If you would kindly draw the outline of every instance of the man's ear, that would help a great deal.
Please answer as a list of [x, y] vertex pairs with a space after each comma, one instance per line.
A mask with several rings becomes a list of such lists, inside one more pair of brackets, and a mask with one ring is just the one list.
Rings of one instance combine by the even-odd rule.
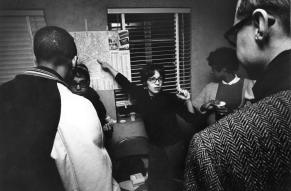
[[73, 67], [75, 67], [77, 63], [78, 57], [76, 56], [74, 56], [73, 60], [72, 58], [72, 63]]
[[254, 39], [259, 43], [263, 42], [266, 38], [268, 35], [269, 30], [268, 19], [268, 14], [265, 10], [261, 9], [257, 9], [253, 12], [252, 17], [253, 15], [253, 23], [256, 29]]

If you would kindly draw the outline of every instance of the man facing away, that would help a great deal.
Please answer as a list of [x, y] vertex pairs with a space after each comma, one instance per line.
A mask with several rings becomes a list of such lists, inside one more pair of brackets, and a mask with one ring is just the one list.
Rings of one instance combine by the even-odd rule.
[[49, 26], [41, 29], [34, 35], [34, 51], [36, 58], [37, 67], [18, 75], [12, 80], [0, 86], [0, 181], [0, 190], [48, 191], [75, 190], [89, 191], [94, 190], [112, 190], [114, 186], [111, 171], [111, 162], [107, 152], [104, 148], [102, 129], [96, 112], [90, 102], [83, 97], [73, 94], [69, 89], [66, 82], [70, 77], [71, 71], [77, 60], [77, 52], [74, 40], [68, 32], [58, 27]]
[[290, 0], [239, 0], [237, 5], [234, 26], [225, 34], [229, 41], [236, 45], [238, 58], [248, 70], [250, 75], [255, 74], [257, 77], [257, 81], [253, 88], [255, 103], [247, 105], [243, 108], [221, 119], [217, 123], [194, 135], [190, 144], [186, 162], [185, 179], [185, 190], [284, 190], [291, 190], [291, 51], [290, 22]]

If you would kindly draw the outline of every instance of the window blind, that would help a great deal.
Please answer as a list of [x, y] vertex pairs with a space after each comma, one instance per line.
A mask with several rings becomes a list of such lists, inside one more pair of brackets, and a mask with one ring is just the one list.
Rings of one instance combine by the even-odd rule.
[[[120, 14], [108, 14], [108, 26], [109, 30], [118, 30], [125, 29], [129, 31], [129, 39], [131, 62], [131, 66], [132, 82], [139, 86], [142, 85], [141, 80], [141, 75], [140, 73], [143, 67], [150, 64], [157, 64], [163, 66], [165, 75], [163, 85], [163, 91], [172, 93], [176, 93], [178, 84], [177, 85], [178, 80], [180, 83], [180, 87], [185, 89], [190, 90], [191, 86], [191, 48], [190, 13], [129, 13], [124, 15]], [[131, 100], [127, 94], [121, 89], [119, 90], [115, 90], [116, 103], [124, 102], [123, 103], [129, 102], [126, 100]], [[179, 81], [177, 78], [179, 75]]]
[[165, 74], [163, 84], [163, 91], [176, 91], [176, 81], [175, 58], [175, 31], [174, 14], [125, 14], [125, 29], [129, 30], [130, 47], [131, 61], [132, 82], [138, 85], [141, 85], [141, 78], [140, 73], [142, 69], [145, 65], [154, 64], [162, 65], [164, 69]]
[[34, 66], [34, 58], [32, 40], [33, 34], [40, 28], [46, 25], [44, 17], [43, 12], [35, 11], [1, 11], [0, 14], [0, 84], [1, 84], [14, 78], [18, 74], [24, 72], [28, 68]]
[[191, 25], [190, 14], [181, 13], [180, 15], [179, 13], [179, 60], [180, 84], [181, 88], [186, 89], [189, 91], [191, 90]]

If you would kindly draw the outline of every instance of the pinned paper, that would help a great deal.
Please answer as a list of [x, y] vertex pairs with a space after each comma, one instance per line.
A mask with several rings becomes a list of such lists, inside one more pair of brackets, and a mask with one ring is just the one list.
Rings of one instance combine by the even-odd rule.
[[130, 55], [129, 50], [123, 51], [113, 50], [116, 42], [112, 41], [110, 45], [109, 37], [118, 36], [118, 31], [86, 31], [84, 32], [71, 32], [71, 34], [74, 38], [77, 47], [78, 55], [78, 63], [83, 63], [88, 67], [90, 74], [91, 87], [96, 90], [111, 90], [120, 88], [113, 77], [107, 72], [103, 71], [100, 65], [97, 61], [97, 59], [104, 61], [112, 65], [117, 71], [121, 73], [131, 81]]

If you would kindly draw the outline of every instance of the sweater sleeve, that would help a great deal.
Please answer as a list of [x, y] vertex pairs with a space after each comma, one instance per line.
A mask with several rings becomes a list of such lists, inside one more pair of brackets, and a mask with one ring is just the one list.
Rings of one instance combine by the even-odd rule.
[[171, 97], [171, 102], [173, 105], [175, 109], [177, 114], [180, 116], [186, 121], [190, 123], [193, 123], [194, 118], [194, 114], [189, 112], [183, 100], [181, 100], [174, 95], [170, 95]]
[[91, 101], [91, 103], [92, 103], [94, 107], [97, 112], [99, 118], [102, 126], [104, 126], [106, 123], [106, 119], [105, 121], [107, 114], [106, 109], [104, 105], [100, 99], [100, 97], [96, 91], [92, 88], [90, 87], [87, 94], [84, 97]]
[[115, 78], [115, 79], [120, 86], [133, 97], [138, 99], [141, 92], [141, 88], [137, 86], [132, 83], [124, 76], [120, 73], [118, 73]]

